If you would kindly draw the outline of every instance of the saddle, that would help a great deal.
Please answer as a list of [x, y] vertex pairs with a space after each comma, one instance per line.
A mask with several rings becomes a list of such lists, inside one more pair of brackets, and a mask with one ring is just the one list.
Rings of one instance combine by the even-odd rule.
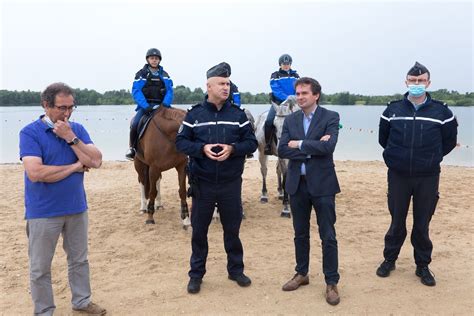
[[155, 109], [150, 112], [144, 114], [140, 120], [138, 125], [137, 127], [138, 137], [137, 141], [139, 141], [144, 134], [149, 123], [153, 117], [157, 109]]

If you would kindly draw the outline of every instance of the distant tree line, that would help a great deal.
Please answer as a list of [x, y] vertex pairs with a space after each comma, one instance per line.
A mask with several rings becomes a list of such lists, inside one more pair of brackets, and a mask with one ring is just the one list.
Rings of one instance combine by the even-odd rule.
[[[107, 91], [103, 94], [94, 90], [84, 89], [75, 89], [75, 100], [77, 105], [118, 105], [135, 104], [129, 90]], [[323, 94], [321, 100], [321, 104], [344, 105], [382, 105], [392, 100], [397, 100], [403, 98], [402, 94], [376, 96], [368, 96], [346, 92], [340, 92], [333, 94]], [[30, 91], [18, 91], [0, 90], [0, 106], [18, 106], [39, 105], [40, 101], [40, 92]], [[474, 106], [474, 93], [470, 92], [462, 94], [456, 91], [448, 91], [446, 88], [430, 92], [433, 98], [446, 102], [451, 106]], [[205, 95], [204, 91], [200, 88], [191, 89], [181, 85], [174, 87], [174, 97], [173, 104], [194, 104], [202, 101]], [[254, 94], [247, 92], [241, 92], [241, 99], [243, 104], [270, 104], [270, 98], [268, 93], [260, 93]]]
[[[344, 105], [383, 105], [393, 100], [399, 100], [403, 98], [403, 94], [386, 95], [378, 96], [366, 96], [358, 94], [352, 94], [348, 92], [339, 92], [341, 93], [329, 94], [323, 94], [321, 100], [321, 104]], [[470, 92], [463, 94], [456, 91], [449, 91], [446, 89], [441, 89], [429, 92], [432, 98], [445, 102], [450, 106], [474, 106], [474, 93]]]

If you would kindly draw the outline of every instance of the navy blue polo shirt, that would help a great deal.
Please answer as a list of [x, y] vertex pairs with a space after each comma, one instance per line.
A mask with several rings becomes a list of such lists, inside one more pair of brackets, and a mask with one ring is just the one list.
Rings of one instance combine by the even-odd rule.
[[[31, 182], [25, 171], [24, 179], [25, 183], [25, 219], [45, 218], [77, 214], [87, 210], [87, 204], [83, 181], [84, 177], [84, 172], [76, 172], [61, 180], [53, 183], [39, 182]], [[20, 132], [20, 159], [27, 156], [31, 156], [40, 157], [44, 165], [53, 165], [58, 166], [76, 163], [78, 159], [74, 152], [65, 140], [55, 135], [51, 128], [46, 125], [41, 119], [43, 114], [39, 119], [25, 126]], [[88, 133], [82, 125], [74, 122], [69, 122], [72, 129], [77, 137], [86, 144], [91, 144], [92, 142]]]

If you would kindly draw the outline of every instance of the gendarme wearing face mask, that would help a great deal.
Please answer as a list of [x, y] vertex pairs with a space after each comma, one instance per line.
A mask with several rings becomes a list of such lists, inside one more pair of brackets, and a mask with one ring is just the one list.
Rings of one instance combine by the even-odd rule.
[[426, 99], [426, 90], [430, 85], [430, 73], [428, 69], [423, 65], [417, 62], [416, 62], [414, 66], [408, 71], [407, 76], [405, 82], [408, 88], [408, 99], [412, 102], [416, 109], [420, 106], [425, 103]]
[[[430, 85], [430, 73], [426, 67], [417, 62], [408, 71], [405, 82], [409, 90], [401, 100], [389, 102], [381, 117], [379, 127], [379, 143], [384, 148], [383, 157], [388, 169], [387, 179], [388, 205], [391, 217], [391, 222], [384, 239], [383, 261], [376, 271], [377, 276], [384, 278], [389, 277], [394, 269], [402, 247], [407, 236], [406, 223], [409, 205], [412, 204], [413, 226], [410, 239], [414, 249], [414, 261], [416, 266], [414, 277], [418, 277], [423, 285], [430, 286], [436, 286], [436, 279], [429, 266], [432, 259], [433, 244], [429, 235], [429, 225], [438, 203], [439, 195], [440, 164], [444, 157], [455, 148], [457, 141], [457, 120], [445, 102], [432, 99], [430, 95], [426, 90]], [[402, 260], [399, 264], [405, 269], [409, 266]], [[405, 272], [401, 268], [396, 277]], [[442, 222], [438, 229], [442, 227]]]

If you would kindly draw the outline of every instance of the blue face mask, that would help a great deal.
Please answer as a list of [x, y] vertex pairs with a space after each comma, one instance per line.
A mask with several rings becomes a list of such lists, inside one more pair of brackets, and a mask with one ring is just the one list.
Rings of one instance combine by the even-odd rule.
[[417, 97], [421, 96], [426, 92], [426, 88], [425, 85], [421, 84], [417, 85], [408, 85], [409, 90], [409, 94], [412, 96]]

